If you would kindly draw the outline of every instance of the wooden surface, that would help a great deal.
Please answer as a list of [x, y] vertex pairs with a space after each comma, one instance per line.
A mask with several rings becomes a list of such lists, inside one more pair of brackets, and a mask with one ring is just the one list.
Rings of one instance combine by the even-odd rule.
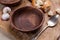
[[[34, 35], [35, 34], [27, 33], [28, 35], [26, 35], [26, 33], [19, 32], [15, 30], [14, 31], [11, 31], [11, 28], [10, 28], [11, 26], [10, 26], [10, 20], [9, 21], [3, 21], [1, 20], [2, 10], [3, 7], [0, 8], [0, 26], [5, 32], [8, 33], [9, 35], [12, 35], [16, 40], [29, 40], [29, 37], [30, 35]], [[59, 18], [59, 21], [57, 24], [54, 28], [49, 28], [45, 30], [37, 40], [57, 40], [57, 37], [60, 36], [60, 18]], [[60, 7], [59, 5], [60, 5], [60, 1], [59, 0], [51, 0], [52, 3], [52, 7], [50, 7], [54, 9], [58, 7]], [[22, 4], [16, 7], [12, 8], [12, 11], [18, 7], [23, 7], [24, 5], [26, 6], [26, 5], [32, 5], [30, 4], [31, 3], [25, 0], [24, 2], [21, 2], [25, 4]], [[46, 22], [48, 21], [49, 17], [47, 16], [47, 14], [45, 14], [45, 21], [42, 28], [46, 26]], [[25, 34], [23, 35], [23, 34]], [[24, 2], [25, 2], [25, 3]], [[28, 4], [29, 3], [29, 4]], [[16, 31], [16, 32], [15, 31]], [[18, 33], [17, 32], [18, 32]], [[17, 33], [17, 34], [16, 33]], [[24, 36], [25, 35], [25, 36]]]

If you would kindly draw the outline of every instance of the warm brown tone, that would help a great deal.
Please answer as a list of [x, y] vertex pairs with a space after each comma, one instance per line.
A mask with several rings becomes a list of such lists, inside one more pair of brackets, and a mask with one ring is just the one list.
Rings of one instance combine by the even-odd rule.
[[[16, 30], [12, 31], [10, 28], [12, 26], [10, 26], [10, 20], [9, 21], [3, 21], [1, 20], [1, 15], [2, 15], [2, 7], [0, 6], [0, 26], [4, 30], [4, 32], [6, 32], [6, 33], [10, 33], [11, 35], [8, 35], [8, 37], [12, 35], [12, 36], [16, 37], [14, 39], [16, 39], [16, 40], [29, 40], [29, 38], [32, 39], [30, 37], [31, 37], [36, 34], [38, 31], [37, 31], [33, 33], [33, 32], [32, 33], [24, 33], [24, 32], [19, 32], [19, 33]], [[37, 40], [57, 40], [57, 37], [59, 37], [60, 36], [60, 18], [59, 18], [59, 21], [58, 24], [54, 27], [53, 28], [47, 28], [40, 36]], [[54, 10], [56, 7], [60, 7], [60, 0], [50, 0], [52, 4], [52, 7], [51, 7]], [[23, 0], [22, 3], [19, 7], [23, 7], [24, 5], [26, 6], [26, 5], [30, 5], [30, 2], [26, 0]], [[42, 28], [46, 26], [46, 22], [48, 21], [49, 18], [48, 16], [47, 13], [45, 14], [45, 20], [43, 25]], [[18, 7], [13, 7], [12, 10], [14, 10], [14, 8], [18, 8]], [[11, 30], [11, 31], [10, 30]], [[12, 34], [13, 34], [13, 35]], [[12, 40], [13, 40], [13, 39]]]
[[11, 21], [12, 23], [12, 27], [13, 27], [18, 30], [23, 31], [32, 31], [42, 26], [42, 25], [44, 21], [44, 13], [42, 11], [32, 7], [27, 6], [27, 7], [20, 8], [13, 12], [12, 13]]
[[5, 5], [12, 6], [17, 4], [22, 0], [0, 0], [0, 3]]

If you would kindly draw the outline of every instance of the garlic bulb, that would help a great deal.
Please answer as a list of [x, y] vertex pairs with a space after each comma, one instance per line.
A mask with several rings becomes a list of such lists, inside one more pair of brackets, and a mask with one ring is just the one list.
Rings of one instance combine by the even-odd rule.
[[9, 19], [10, 15], [7, 13], [2, 15], [2, 20], [6, 20]]
[[11, 8], [7, 7], [4, 7], [3, 9], [3, 13], [10, 13], [11, 12]]

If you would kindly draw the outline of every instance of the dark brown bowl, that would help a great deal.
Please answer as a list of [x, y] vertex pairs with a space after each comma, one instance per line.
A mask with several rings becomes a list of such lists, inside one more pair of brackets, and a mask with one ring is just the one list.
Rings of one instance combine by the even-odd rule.
[[44, 19], [44, 13], [42, 11], [32, 7], [27, 6], [25, 7], [16, 9], [13, 13], [12, 11], [11, 20], [11, 26], [15, 29], [25, 32], [31, 31], [35, 30], [39, 28], [43, 25]]
[[20, 0], [0, 0], [0, 3], [7, 6], [13, 6], [18, 4], [22, 1]]

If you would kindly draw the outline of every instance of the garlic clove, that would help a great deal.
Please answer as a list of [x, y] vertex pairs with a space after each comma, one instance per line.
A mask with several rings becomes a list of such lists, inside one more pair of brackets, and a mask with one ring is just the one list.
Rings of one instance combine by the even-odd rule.
[[56, 11], [59, 15], [60, 13], [60, 8], [56, 8], [55, 12]]
[[3, 13], [10, 13], [11, 12], [11, 8], [9, 7], [4, 7], [3, 9]]
[[52, 16], [54, 14], [52, 13], [54, 12], [50, 11], [49, 10], [48, 15]]
[[51, 2], [48, 0], [46, 1], [45, 1], [43, 6], [42, 7], [46, 13], [47, 12], [50, 10], [51, 6]]
[[1, 20], [8, 20], [10, 16], [7, 12], [6, 14], [3, 14], [1, 18], [3, 19]]
[[43, 1], [41, 0], [32, 0], [32, 4], [34, 7], [41, 8], [41, 5], [43, 5]]
[[48, 0], [44, 2], [43, 8], [46, 8], [51, 6], [51, 2]]
[[56, 12], [51, 10], [48, 12], [48, 16], [52, 16], [56, 14]]
[[36, 3], [37, 4], [40, 6], [41, 5], [43, 5], [43, 1], [41, 0], [37, 0]]

